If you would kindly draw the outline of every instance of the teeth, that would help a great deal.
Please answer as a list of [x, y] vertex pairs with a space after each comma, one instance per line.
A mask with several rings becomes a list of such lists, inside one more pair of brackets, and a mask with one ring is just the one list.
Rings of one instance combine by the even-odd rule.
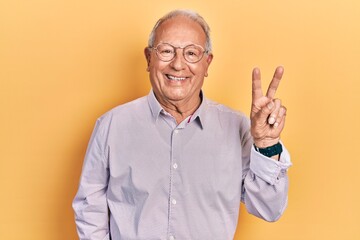
[[179, 81], [185, 80], [187, 78], [183, 77], [177, 77], [169, 75], [167, 75], [168, 78], [172, 80]]

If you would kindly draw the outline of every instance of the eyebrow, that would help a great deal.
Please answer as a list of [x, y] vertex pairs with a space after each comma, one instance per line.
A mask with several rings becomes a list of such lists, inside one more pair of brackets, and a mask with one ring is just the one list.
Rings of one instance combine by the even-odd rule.
[[201, 48], [205, 49], [205, 47], [199, 44], [193, 43], [188, 44], [183, 46], [176, 46], [168, 42], [165, 42], [161, 41], [156, 45], [154, 46], [158, 46], [160, 44], [168, 44], [176, 48], [182, 48], [182, 49], [188, 46], [193, 45], [203, 47]]

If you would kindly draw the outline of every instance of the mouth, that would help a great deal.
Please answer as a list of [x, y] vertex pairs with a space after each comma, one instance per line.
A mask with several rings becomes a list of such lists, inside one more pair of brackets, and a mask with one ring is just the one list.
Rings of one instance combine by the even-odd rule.
[[177, 81], [183, 81], [187, 79], [189, 77], [177, 77], [172, 75], [166, 74], [165, 73], [166, 78], [170, 80]]

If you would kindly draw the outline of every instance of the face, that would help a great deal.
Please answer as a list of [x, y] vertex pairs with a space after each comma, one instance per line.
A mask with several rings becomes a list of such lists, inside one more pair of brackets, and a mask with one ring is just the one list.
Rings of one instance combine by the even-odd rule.
[[[158, 101], [162, 104], [190, 104], [199, 100], [199, 94], [213, 56], [210, 54], [204, 54], [203, 58], [198, 63], [189, 63], [184, 59], [182, 49], [177, 49], [175, 58], [168, 62], [161, 61], [156, 55], [156, 51], [146, 48], [145, 53], [147, 60], [151, 84]], [[155, 47], [160, 43], [168, 43], [176, 47], [184, 47], [191, 44], [196, 44], [202, 46], [205, 50], [206, 36], [200, 25], [191, 19], [182, 16], [178, 16], [165, 21], [161, 24], [156, 31]]]

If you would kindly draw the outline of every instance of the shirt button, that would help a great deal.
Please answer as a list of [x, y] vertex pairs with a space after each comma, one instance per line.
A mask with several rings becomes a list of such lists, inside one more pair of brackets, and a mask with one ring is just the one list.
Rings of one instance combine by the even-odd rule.
[[170, 240], [175, 240], [175, 237], [174, 236], [170, 236], [169, 239]]
[[173, 165], [174, 170], [175, 168], [176, 170], [178, 166], [175, 162]]
[[175, 199], [172, 199], [172, 204], [175, 205], [177, 204], [175, 203], [177, 203]]
[[174, 133], [177, 134], [179, 133], [179, 130], [175, 129], [177, 130], [174, 130]]

